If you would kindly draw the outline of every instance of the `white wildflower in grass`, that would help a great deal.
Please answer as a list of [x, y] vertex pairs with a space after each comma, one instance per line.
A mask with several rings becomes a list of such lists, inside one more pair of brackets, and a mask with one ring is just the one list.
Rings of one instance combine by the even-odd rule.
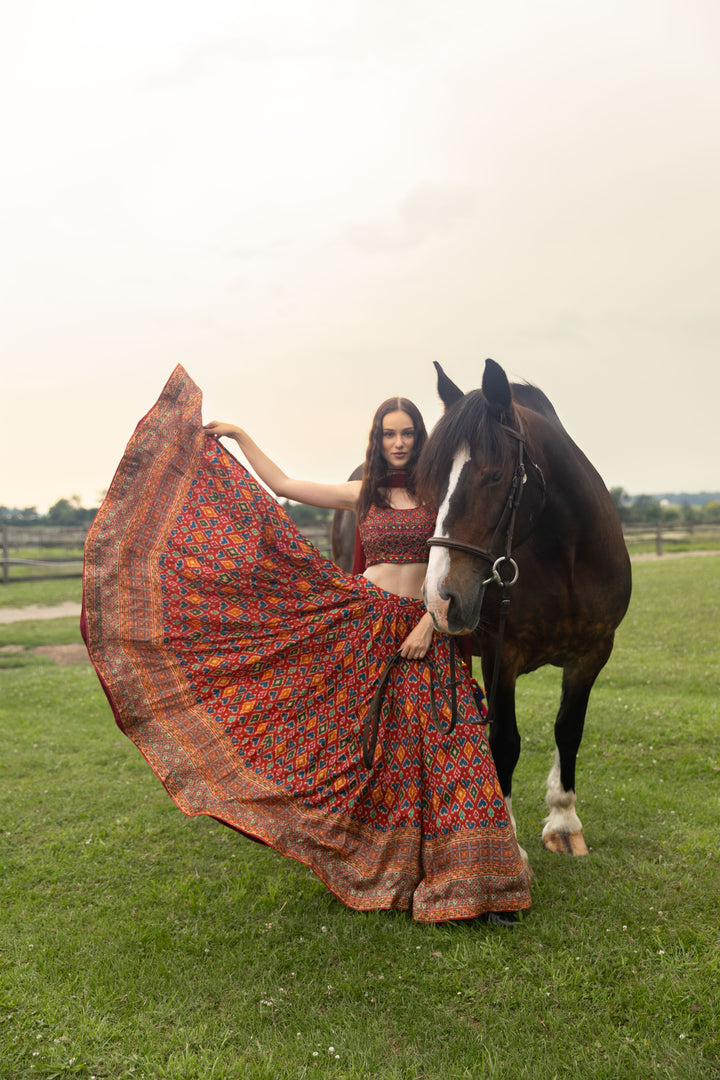
[[316, 1058], [317, 1056], [318, 1058], [318, 1051], [313, 1051], [312, 1056]]
[[334, 1046], [330, 1046], [329, 1048], [328, 1046], [328, 1053], [332, 1055], [333, 1054], [335, 1053], [335, 1049]]

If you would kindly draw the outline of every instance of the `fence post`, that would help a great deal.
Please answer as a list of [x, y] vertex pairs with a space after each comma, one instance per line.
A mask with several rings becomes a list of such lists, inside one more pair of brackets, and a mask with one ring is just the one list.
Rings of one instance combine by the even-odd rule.
[[2, 525], [2, 558], [3, 562], [2, 573], [2, 584], [7, 586], [9, 573], [9, 565], [8, 560], [9, 556], [8, 551], [8, 538], [7, 525]]
[[663, 552], [663, 543], [662, 530], [661, 523], [658, 521], [656, 529], [656, 552], [658, 556], [662, 556]]

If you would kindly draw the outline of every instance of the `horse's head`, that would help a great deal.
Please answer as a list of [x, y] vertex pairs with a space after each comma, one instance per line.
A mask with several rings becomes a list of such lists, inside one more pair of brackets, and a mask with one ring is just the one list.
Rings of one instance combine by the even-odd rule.
[[516, 407], [505, 371], [492, 360], [487, 360], [481, 388], [464, 395], [436, 363], [439, 393], [446, 410], [425, 444], [418, 468], [422, 495], [439, 508], [424, 590], [426, 604], [439, 630], [455, 634], [473, 630], [479, 622], [484, 592], [490, 582], [510, 581], [517, 573], [511, 558], [512, 551], [529, 537], [545, 498], [543, 474], [526, 449], [527, 412]]

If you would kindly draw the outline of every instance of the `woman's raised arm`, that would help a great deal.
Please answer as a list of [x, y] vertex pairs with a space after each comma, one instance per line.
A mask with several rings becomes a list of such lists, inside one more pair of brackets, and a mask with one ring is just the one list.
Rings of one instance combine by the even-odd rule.
[[362, 481], [348, 481], [335, 484], [329, 484], [300, 480], [290, 477], [260, 449], [251, 437], [243, 429], [225, 422], [212, 421], [204, 426], [205, 432], [210, 435], [234, 439], [254, 472], [278, 497], [319, 507], [355, 511]]

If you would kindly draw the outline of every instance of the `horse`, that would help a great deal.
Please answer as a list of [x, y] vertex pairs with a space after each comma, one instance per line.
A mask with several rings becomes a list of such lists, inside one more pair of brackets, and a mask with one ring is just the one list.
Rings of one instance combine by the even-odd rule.
[[585, 856], [588, 852], [576, 806], [576, 762], [591, 690], [613, 649], [615, 631], [627, 610], [631, 592], [630, 562], [615, 504], [597, 471], [567, 433], [546, 394], [531, 384], [510, 383], [501, 365], [487, 359], [480, 388], [463, 394], [436, 362], [439, 395], [446, 409], [431, 433], [417, 465], [421, 497], [439, 508], [430, 550], [423, 598], [438, 630], [453, 635], [472, 633], [473, 653], [480, 657], [488, 700], [489, 742], [513, 826], [517, 830], [512, 808], [512, 777], [522, 746], [514, 708], [517, 677], [548, 664], [562, 668], [562, 692], [555, 724], [555, 759], [547, 781], [546, 800], [549, 812], [541, 835], [547, 851]]
[[[349, 510], [336, 510], [333, 515], [331, 531], [331, 547], [332, 559], [339, 567], [347, 572], [352, 572], [356, 539], [356, 516], [354, 512]], [[362, 479], [364, 468], [362, 464], [355, 468], [347, 480], [357, 480]]]

